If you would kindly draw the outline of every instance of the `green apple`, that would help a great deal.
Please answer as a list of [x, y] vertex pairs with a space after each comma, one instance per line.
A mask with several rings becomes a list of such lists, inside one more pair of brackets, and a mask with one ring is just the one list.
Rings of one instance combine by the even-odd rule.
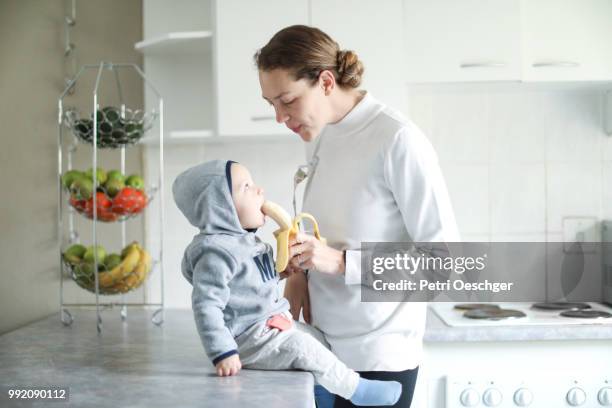
[[70, 186], [70, 190], [72, 195], [77, 199], [82, 200], [86, 200], [90, 199], [93, 193], [93, 183], [90, 179], [85, 177], [81, 177], [72, 182]]
[[93, 263], [81, 263], [81, 264], [75, 267], [74, 270], [77, 279], [81, 279], [85, 278], [86, 280], [90, 279], [94, 280], [94, 267]]
[[83, 173], [81, 171], [75, 170], [67, 170], [62, 176], [62, 182], [63, 186], [67, 189], [69, 189], [72, 183], [78, 178], [84, 177]]
[[125, 178], [123, 174], [118, 170], [114, 169], [115, 170], [109, 170], [107, 173], [107, 182], [111, 180], [118, 180], [125, 181]]
[[125, 186], [125, 184], [123, 180], [117, 179], [111, 179], [106, 182], [105, 187], [106, 193], [112, 198], [114, 198]]
[[87, 247], [87, 248], [83, 256], [83, 259], [85, 262], [92, 263], [94, 262], [94, 254], [97, 254], [98, 262], [99, 264], [103, 262], [106, 256], [106, 251], [103, 246], [99, 245], [95, 246], [97, 247], [91, 246]]
[[138, 175], [134, 174], [135, 175], [130, 175], [126, 180], [125, 184], [136, 189], [143, 190], [144, 188], [144, 182], [143, 178]]
[[70, 264], [75, 265], [81, 263], [83, 257], [87, 249], [82, 245], [78, 244], [74, 244], [67, 249], [66, 250], [63, 255], [64, 257]]
[[113, 253], [107, 255], [104, 260], [104, 263], [107, 270], [111, 270], [117, 266], [122, 262], [122, 257], [118, 254]]
[[[107, 178], [107, 174], [104, 169], [103, 169], [99, 167], [98, 166], [96, 174], [98, 186], [102, 185], [106, 182]], [[85, 172], [86, 177], [93, 181], [93, 170], [94, 169], [90, 168]]]

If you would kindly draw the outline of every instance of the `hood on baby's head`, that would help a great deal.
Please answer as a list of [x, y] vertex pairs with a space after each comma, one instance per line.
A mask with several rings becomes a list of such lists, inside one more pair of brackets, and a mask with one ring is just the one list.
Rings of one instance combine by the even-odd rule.
[[240, 224], [232, 199], [230, 188], [231, 179], [230, 168], [233, 161], [219, 160], [213, 160], [192, 167], [184, 171], [174, 180], [172, 188], [174, 200], [177, 206], [192, 225], [198, 228], [205, 234], [217, 234], [221, 233], [232, 234], [242, 234], [247, 233]]

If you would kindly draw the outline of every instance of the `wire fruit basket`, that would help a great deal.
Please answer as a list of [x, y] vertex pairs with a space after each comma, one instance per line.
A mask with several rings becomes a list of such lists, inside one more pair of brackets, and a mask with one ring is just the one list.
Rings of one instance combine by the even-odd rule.
[[63, 265], [69, 276], [82, 288], [95, 294], [96, 277], [97, 273], [99, 288], [99, 294], [106, 295], [125, 294], [140, 287], [146, 280], [153, 268], [154, 263], [149, 253], [136, 242], [132, 242], [122, 250], [121, 254], [106, 254], [104, 249], [99, 246], [86, 248], [82, 245], [76, 244], [69, 247], [62, 254]]
[[[146, 112], [140, 109], [134, 110], [125, 107], [121, 108], [108, 106], [96, 111], [97, 139], [97, 146], [101, 148], [118, 148], [124, 146], [135, 144], [142, 138], [146, 131], [150, 130], [158, 116], [157, 111]], [[81, 116], [81, 113], [76, 109], [70, 109], [65, 112], [63, 119], [65, 124], [79, 140], [89, 144], [93, 144], [94, 132], [93, 133], [94, 121], [93, 113], [88, 116]]]
[[[149, 211], [143, 212], [157, 194], [164, 197], [164, 105], [163, 98], [136, 64], [103, 62], [93, 65], [83, 65], [70, 81], [58, 99], [57, 208], [60, 284], [60, 320], [66, 327], [75, 321], [67, 307], [96, 307], [97, 332], [102, 333], [102, 309], [119, 305], [121, 320], [127, 321], [127, 306], [155, 308], [151, 316], [152, 323], [160, 327], [164, 321], [164, 233], [164, 200], [158, 199]], [[128, 239], [127, 221], [101, 228], [105, 233], [120, 230], [120, 237], [116, 240], [124, 249], [121, 255], [95, 251], [85, 255], [86, 249], [80, 243], [80, 229], [90, 224], [92, 248], [98, 248], [100, 222], [124, 221], [142, 213], [146, 225], [154, 223], [156, 213], [159, 225], [153, 234], [146, 233], [142, 245]], [[156, 185], [145, 186], [144, 180], [138, 175], [123, 176], [126, 170], [126, 149], [132, 145], [139, 145], [145, 141], [143, 137], [147, 131], [158, 134], [156, 153], [146, 148], [143, 160], [147, 160], [144, 171], [148, 173], [157, 166], [157, 174]], [[91, 110], [65, 106], [65, 99], [79, 82], [79, 89], [87, 89], [86, 81], [87, 73], [94, 73]], [[146, 103], [157, 107], [145, 111], [129, 109], [142, 103], [139, 98], [128, 102], [120, 79], [130, 75], [144, 85]], [[116, 151], [119, 157], [119, 169], [106, 172], [98, 167], [99, 159], [98, 155], [101, 148]], [[79, 296], [79, 301], [65, 302], [64, 280], [75, 282], [77, 286], [95, 295], [95, 300]], [[81, 146], [91, 150], [91, 167], [86, 173], [73, 169], [73, 158]], [[114, 88], [101, 85], [110, 74], [114, 77], [116, 99], [112, 96]], [[159, 268], [159, 283], [145, 284], [155, 268]], [[111, 297], [102, 303], [98, 295], [109, 295], [120, 294], [120, 303]], [[83, 224], [74, 219], [77, 212], [94, 222]], [[154, 153], [159, 157], [157, 165], [147, 161]], [[155, 256], [156, 262], [152, 261], [151, 256], [143, 247], [147, 247]], [[65, 133], [71, 134], [68, 141]], [[111, 156], [105, 154], [105, 160]]]

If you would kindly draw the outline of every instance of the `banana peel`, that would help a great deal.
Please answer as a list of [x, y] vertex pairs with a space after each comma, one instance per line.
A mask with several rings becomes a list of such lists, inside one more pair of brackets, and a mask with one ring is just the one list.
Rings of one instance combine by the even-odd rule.
[[300, 223], [303, 219], [307, 219], [312, 222], [314, 229], [314, 234], [316, 238], [326, 244], [326, 239], [321, 236], [316, 219], [310, 213], [300, 213], [292, 220], [289, 214], [279, 205], [270, 201], [266, 201], [262, 206], [262, 212], [274, 220], [278, 224], [280, 228], [273, 232], [277, 242], [277, 248], [275, 268], [279, 273], [285, 270], [288, 264], [289, 258], [289, 240], [296, 237], [299, 231], [299, 227]]

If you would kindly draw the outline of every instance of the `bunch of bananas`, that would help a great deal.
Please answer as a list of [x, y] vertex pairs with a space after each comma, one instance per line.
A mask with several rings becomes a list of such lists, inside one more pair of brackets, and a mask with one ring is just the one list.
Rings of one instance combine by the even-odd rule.
[[[145, 280], [152, 268], [152, 260], [150, 254], [145, 250], [136, 242], [132, 242], [122, 250], [121, 256], [119, 262], [113, 262], [113, 266], [105, 270], [105, 262], [100, 258], [108, 258], [112, 256], [98, 256], [99, 267], [98, 272], [99, 293], [106, 295], [125, 293], [138, 288]], [[79, 255], [81, 247], [73, 246], [64, 252], [63, 257], [71, 270], [73, 278], [78, 285], [91, 292], [95, 292], [95, 268], [88, 258], [83, 259]]]

